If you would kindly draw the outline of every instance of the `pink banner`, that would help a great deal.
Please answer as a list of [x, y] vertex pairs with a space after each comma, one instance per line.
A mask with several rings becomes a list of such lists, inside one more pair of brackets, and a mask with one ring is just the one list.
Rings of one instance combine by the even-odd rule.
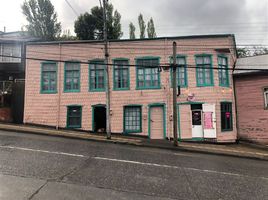
[[210, 112], [205, 112], [204, 115], [204, 129], [213, 129], [213, 126], [212, 115], [214, 113]]

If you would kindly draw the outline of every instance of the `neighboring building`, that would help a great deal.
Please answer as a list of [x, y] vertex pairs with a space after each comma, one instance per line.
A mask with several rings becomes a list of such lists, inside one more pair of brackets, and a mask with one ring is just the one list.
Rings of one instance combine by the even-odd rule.
[[[144, 136], [154, 139], [172, 138], [172, 100], [171, 73], [168, 68], [162, 68], [158, 66], [169, 64], [172, 56], [172, 44], [175, 40], [178, 45], [177, 51], [178, 75], [178, 83], [181, 87], [181, 95], [177, 97], [178, 111], [179, 139], [184, 140], [210, 140], [218, 142], [233, 142], [237, 139], [236, 126], [235, 105], [233, 91], [232, 70], [236, 57], [235, 41], [234, 35], [217, 35], [174, 37], [137, 40], [117, 40], [109, 42], [109, 62], [114, 64], [110, 66], [111, 116], [111, 133], [130, 134]], [[28, 43], [26, 56], [43, 60], [27, 60], [25, 106], [24, 123], [66, 128], [73, 128], [96, 132], [105, 132], [106, 111], [105, 104], [105, 88], [106, 84], [103, 44], [99, 41], [69, 41], [61, 42]], [[220, 67], [222, 70], [213, 70], [213, 67]]]
[[[238, 128], [238, 135], [239, 139], [268, 144], [268, 71], [248, 70], [246, 69], [263, 69], [268, 70], [268, 54], [262, 55], [243, 58], [238, 58], [234, 73], [235, 89], [237, 106]], [[244, 69], [240, 70], [237, 69]]]
[[0, 33], [0, 121], [22, 123], [23, 119], [24, 93], [25, 63], [25, 60], [20, 58], [25, 56], [25, 43], [29, 41], [35, 41], [36, 39], [28, 36], [27, 33], [19, 31], [21, 32], [11, 32], [7, 33], [3, 32]]

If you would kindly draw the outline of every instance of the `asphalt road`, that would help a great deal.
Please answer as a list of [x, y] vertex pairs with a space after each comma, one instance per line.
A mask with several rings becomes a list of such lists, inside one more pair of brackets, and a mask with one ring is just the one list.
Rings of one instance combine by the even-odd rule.
[[268, 199], [268, 161], [263, 161], [221, 156], [155, 149], [107, 143], [102, 143], [55, 137], [0, 131], [0, 200], [10, 200], [31, 199], [40, 200], [107, 199], [188, 199], [192, 200], [199, 199], [226, 199], [230, 200], [235, 199], [264, 200]]

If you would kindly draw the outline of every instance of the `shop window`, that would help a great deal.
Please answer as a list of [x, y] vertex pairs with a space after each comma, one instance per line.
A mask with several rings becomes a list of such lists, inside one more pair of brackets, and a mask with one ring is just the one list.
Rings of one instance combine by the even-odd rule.
[[81, 128], [82, 114], [82, 107], [80, 106], [76, 106], [76, 105], [74, 106], [68, 106], [67, 109], [67, 128]]
[[224, 131], [231, 131], [233, 130], [233, 126], [232, 109], [232, 103], [226, 102], [222, 102], [221, 105], [221, 130]]
[[141, 110], [141, 106], [125, 106], [124, 109], [124, 132], [129, 133], [141, 132], [142, 131], [142, 127]]

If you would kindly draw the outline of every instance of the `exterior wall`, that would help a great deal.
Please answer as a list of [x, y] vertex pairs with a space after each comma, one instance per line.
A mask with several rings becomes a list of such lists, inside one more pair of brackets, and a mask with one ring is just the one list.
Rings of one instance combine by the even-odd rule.
[[[115, 42], [109, 43], [109, 63], [112, 63], [112, 59], [119, 58], [125, 58], [129, 59], [130, 68], [130, 90], [120, 91], [113, 90], [113, 79], [112, 66], [110, 70], [111, 104], [111, 130], [115, 133], [123, 133], [123, 106], [134, 104], [142, 105], [142, 132], [137, 135], [148, 136], [149, 126], [148, 120], [149, 105], [157, 103], [166, 105], [166, 135], [168, 138], [173, 137], [172, 128], [172, 91], [169, 71], [163, 71], [160, 73], [161, 89], [156, 89], [136, 90], [136, 76], [135, 59], [139, 57], [150, 56], [160, 57], [160, 61], [161, 65], [169, 63], [169, 58], [172, 54], [172, 44], [174, 40], [161, 39], [141, 41]], [[27, 60], [26, 77], [25, 111], [24, 122], [38, 124], [53, 126], [66, 127], [67, 105], [82, 105], [82, 130], [92, 130], [92, 105], [105, 104], [105, 92], [89, 92], [89, 70], [88, 64], [81, 64], [80, 89], [80, 93], [67, 93], [63, 91], [64, 69], [64, 63], [58, 63], [58, 93], [54, 94], [40, 94], [40, 86], [41, 66], [40, 61], [31, 60]], [[188, 68], [188, 87], [181, 89], [181, 95], [177, 100], [178, 103], [187, 102], [188, 93], [195, 93], [195, 101], [210, 103], [215, 103], [217, 106], [217, 139], [219, 142], [224, 141], [235, 141], [236, 137], [235, 120], [234, 120], [233, 131], [221, 133], [220, 128], [220, 101], [228, 101], [232, 102], [234, 107], [234, 100], [231, 76], [231, 70], [229, 74], [230, 87], [219, 87], [218, 71], [213, 69], [214, 86], [208, 87], [196, 87], [196, 69]], [[55, 44], [27, 45], [27, 56], [41, 59], [60, 60], [77, 60], [84, 62], [95, 59], [103, 59], [103, 45], [96, 43], [75, 43], [71, 44]], [[233, 37], [223, 37], [220, 38], [177, 39], [178, 49], [178, 54], [182, 54], [187, 56], [187, 64], [190, 66], [195, 66], [195, 55], [204, 53], [208, 54], [212, 54], [214, 67], [217, 67], [217, 56], [220, 54], [213, 48], [225, 48], [229, 45], [232, 50], [233, 43]], [[229, 67], [232, 67], [235, 59], [233, 52], [225, 54], [229, 57]], [[235, 117], [235, 110], [233, 106], [233, 120]], [[194, 47], [198, 44], [198, 48]], [[180, 45], [185, 47], [180, 48]]]
[[268, 144], [268, 110], [264, 108], [264, 99], [263, 88], [268, 86], [268, 75], [241, 75], [235, 77], [235, 85], [237, 105], [238, 123], [238, 136], [240, 139], [252, 141], [262, 143]]

